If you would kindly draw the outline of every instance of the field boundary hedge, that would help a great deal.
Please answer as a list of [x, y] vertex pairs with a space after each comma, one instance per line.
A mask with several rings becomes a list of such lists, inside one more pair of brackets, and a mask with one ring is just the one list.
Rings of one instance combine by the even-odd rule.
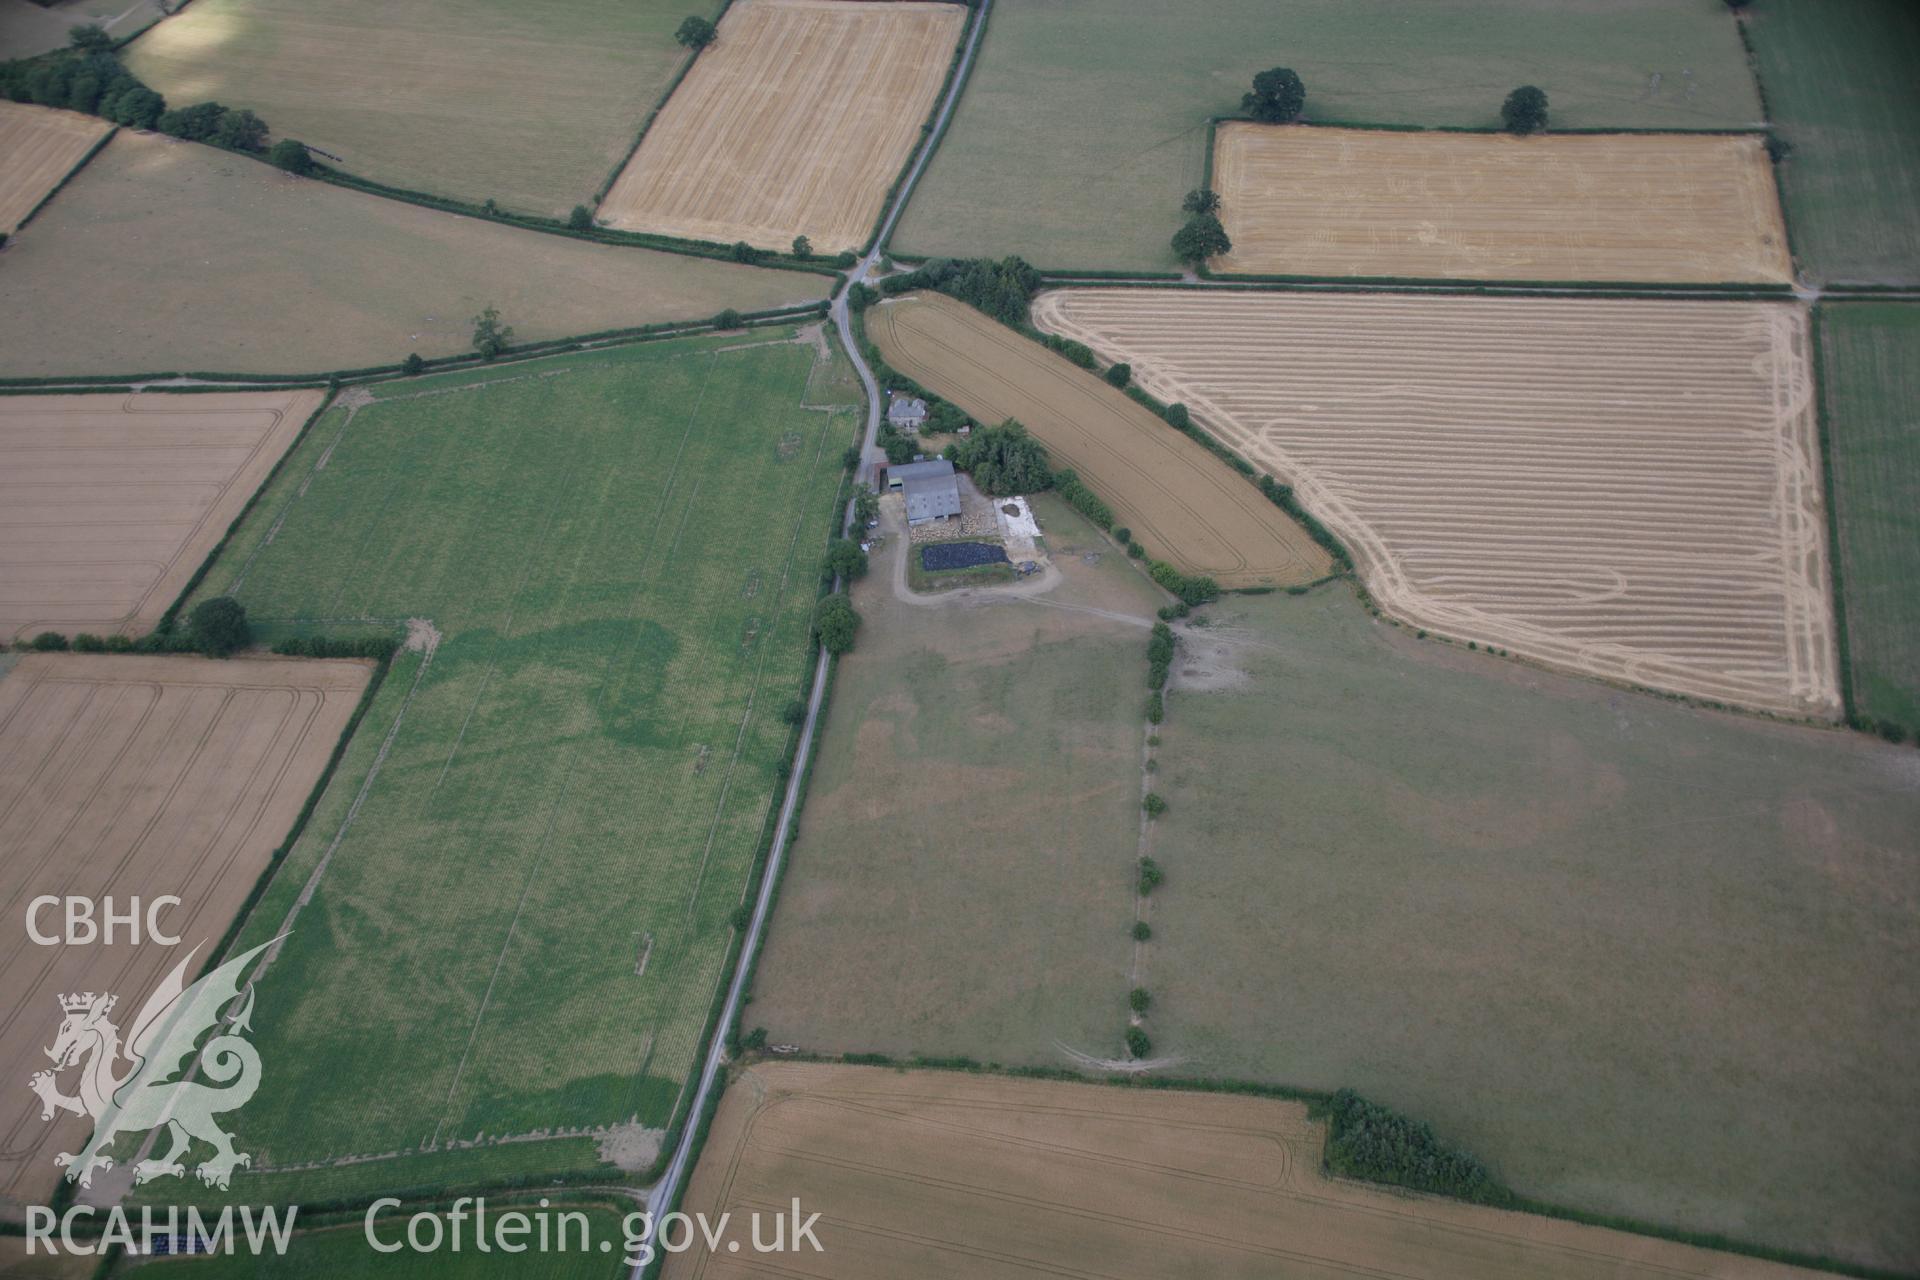
[[1848, 725], [1856, 729], [1866, 728], [1856, 700], [1846, 605], [1840, 519], [1838, 507], [1830, 416], [1827, 402], [1822, 321], [1827, 303], [1810, 308], [1809, 328], [1817, 443], [1819, 447], [1828, 541], [1827, 554], [1837, 662], [1843, 714]]
[[862, 258], [878, 246], [886, 254], [889, 247], [880, 244], [880, 237], [901, 187], [923, 153], [925, 165], [930, 166], [963, 102], [967, 84], [971, 79], [971, 66], [967, 78], [953, 99], [952, 111], [936, 130], [934, 125], [951, 90], [967, 50], [984, 44], [987, 24], [991, 15], [991, 4], [981, 4], [976, 0], [960, 0], [972, 15], [955, 48], [939, 90], [921, 128], [922, 140], [910, 153], [887, 190], [872, 229], [861, 250]]
[[1074, 272], [1044, 276], [1043, 288], [1100, 287], [1166, 288], [1192, 290], [1348, 293], [1393, 293], [1414, 296], [1474, 296], [1523, 298], [1600, 299], [1695, 301], [1798, 301], [1791, 286], [1663, 285], [1511, 281], [1468, 283], [1413, 277], [1378, 277], [1374, 278], [1208, 274], [1196, 281], [1135, 273], [1108, 277]]
[[28, 226], [41, 212], [106, 146], [120, 131], [123, 126], [109, 123], [109, 130], [89, 148], [62, 177], [27, 213], [11, 231], [5, 233], [6, 238], [10, 239]]
[[[86, 394], [118, 390], [182, 393], [216, 392], [251, 389], [287, 389], [341, 383], [375, 382], [408, 375], [402, 363], [296, 374], [268, 374], [172, 371], [122, 375], [47, 376], [0, 378], [0, 394]], [[598, 331], [512, 346], [490, 361], [475, 352], [430, 358], [423, 362], [422, 373], [450, 372], [580, 351], [614, 347], [720, 331], [713, 317], [698, 320], [657, 322], [636, 327]], [[812, 317], [826, 318], [831, 302], [824, 300], [739, 314], [746, 327], [759, 327]], [[181, 379], [198, 379], [208, 383], [243, 385], [149, 385]]]
[[[860, 250], [860, 258], [877, 249], [884, 255], [893, 255], [893, 236], [889, 235], [883, 245], [878, 234], [887, 224], [887, 215], [893, 211], [893, 202], [900, 193], [900, 185], [914, 169], [914, 161], [925, 153], [925, 169], [933, 168], [933, 161], [960, 111], [960, 104], [966, 101], [966, 91], [973, 82], [973, 68], [968, 66], [968, 76], [954, 97], [954, 106], [938, 129], [933, 129], [933, 122], [941, 117], [941, 104], [945, 104], [956, 75], [960, 72], [960, 59], [965, 58], [969, 48], [980, 48], [987, 43], [987, 21], [993, 17], [993, 3], [981, 4], [981, 0], [957, 0], [973, 13], [973, 18], [960, 35], [960, 44], [954, 45], [954, 55], [947, 64], [947, 75], [941, 81], [941, 91], [933, 99], [933, 106], [919, 131], [925, 136], [921, 144], [912, 150], [887, 190], [887, 195], [879, 203], [879, 214], [874, 221], [874, 229]], [[906, 217], [906, 207], [902, 207], [899, 217]]]
[[[1306, 1103], [1310, 1118], [1327, 1120], [1331, 1135], [1332, 1107], [1338, 1091], [1237, 1078], [1162, 1076], [1140, 1073], [1088, 1073], [1064, 1067], [1006, 1065], [964, 1057], [851, 1052], [836, 1055], [801, 1051], [774, 1056], [755, 1053], [739, 1064], [798, 1062], [886, 1067], [1041, 1080], [1125, 1089], [1253, 1096]], [[1920, 1273], [1896, 1271], [1772, 1246], [1710, 1232], [1689, 1231], [1623, 1215], [1596, 1213], [1509, 1192], [1510, 1198], [1495, 1207], [1536, 1216], [1572, 1222], [1868, 1280], [1920, 1280]], [[1394, 1188], [1389, 1184], [1348, 1178], [1362, 1186]], [[1437, 1192], [1420, 1192], [1438, 1198], [1472, 1203]], [[1327, 1170], [1323, 1148], [1322, 1172]]]

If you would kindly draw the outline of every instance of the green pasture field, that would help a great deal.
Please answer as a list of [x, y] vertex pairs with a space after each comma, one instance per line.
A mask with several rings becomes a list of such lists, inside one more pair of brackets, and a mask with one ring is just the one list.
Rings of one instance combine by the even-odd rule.
[[1344, 586], [1305, 595], [1231, 598], [1207, 610], [1212, 624], [1184, 637], [1167, 703], [1156, 786], [1169, 803], [1154, 836], [1166, 883], [1156, 892], [1147, 974], [1155, 1052], [1178, 1058], [1177, 1071], [1329, 1089], [1346, 1086], [1417, 1117], [1481, 1156], [1521, 1193], [1568, 1206], [1898, 1269], [1920, 1256], [1920, 1157], [1909, 1123], [1920, 1106], [1920, 921], [1920, 753], [1853, 735], [1707, 712], [1427, 641], [1372, 620]]
[[1785, 209], [1799, 266], [1815, 283], [1920, 284], [1920, 75], [1920, 9], [1905, 0], [1764, 0], [1744, 20], [1774, 123], [1792, 149], [1781, 168]]
[[1472, 0], [1464, 4], [1410, 4], [1397, 0], [1209, 0], [1174, 5], [1152, 0], [1062, 0], [1052, 4], [996, 6], [960, 106], [891, 243], [902, 254], [960, 256], [1019, 254], [1042, 268], [1178, 270], [1167, 241], [1181, 222], [1180, 198], [1203, 179], [1208, 117], [1235, 112], [1256, 71], [1277, 65], [1293, 66], [1306, 82], [1309, 121], [1493, 127], [1506, 92], [1529, 81], [1547, 89], [1557, 127], [1739, 128], [1758, 124], [1762, 110], [1732, 19], [1721, 0]]
[[[626, 1274], [623, 1220], [629, 1211], [609, 1206], [560, 1203], [544, 1211], [522, 1202], [488, 1199], [489, 1223], [508, 1211], [548, 1215], [549, 1243], [557, 1244], [562, 1227], [558, 1214], [575, 1211], [586, 1215], [587, 1249], [581, 1250], [577, 1219], [565, 1226], [567, 1249], [538, 1250], [534, 1233], [518, 1238], [530, 1247], [524, 1253], [480, 1252], [475, 1247], [471, 1210], [463, 1223], [462, 1249], [453, 1252], [448, 1234], [439, 1251], [380, 1253], [369, 1245], [360, 1219], [295, 1235], [285, 1255], [241, 1253], [154, 1261], [138, 1267], [122, 1266], [114, 1275], [138, 1274], [152, 1280], [397, 1280], [429, 1277], [435, 1280], [608, 1280]], [[404, 1243], [411, 1209], [386, 1211], [376, 1221], [375, 1232], [383, 1244]], [[597, 1246], [603, 1240], [612, 1242], [613, 1250], [602, 1253]]]
[[[332, 1198], [370, 1187], [434, 1186], [600, 1167], [610, 1155], [589, 1128], [620, 1125], [625, 1168], [644, 1168], [695, 1064], [790, 732], [779, 714], [810, 672], [808, 630], [853, 414], [802, 408], [817, 349], [785, 329], [651, 344], [376, 385], [358, 408], [352, 394], [319, 417], [217, 557], [195, 597], [236, 595], [268, 641], [294, 630], [347, 634], [368, 621], [427, 620], [443, 637], [429, 662], [413, 651], [397, 658], [311, 819], [236, 946], [272, 938], [317, 868], [325, 869], [261, 987], [255, 1022], [266, 1082], [236, 1127], [256, 1163], [232, 1192]], [[484, 1139], [543, 1131], [554, 1139], [490, 1145]]]
[[671, 36], [688, 12], [714, 17], [717, 4], [679, 0], [413, 0], [402, 6], [375, 0], [334, 0], [320, 7], [295, 0], [197, 0], [138, 38], [126, 51], [128, 68], [178, 106], [209, 99], [258, 111], [279, 136], [297, 138], [337, 156], [340, 169], [391, 185], [479, 202], [491, 198], [509, 209], [557, 217], [590, 198], [628, 152], [641, 126], [687, 56]]
[[[856, 648], [838, 665], [801, 824], [742, 1025], [767, 1027], [769, 1040], [823, 1052], [878, 1051], [1056, 1061], [1056, 1040], [1103, 1057], [1118, 1051], [1125, 1022], [1144, 730], [1147, 625], [1164, 599], [1108, 540], [1057, 497], [1040, 495], [1034, 509], [1064, 580], [1045, 600], [981, 605], [904, 603], [894, 595], [893, 579], [905, 539], [894, 534], [854, 593], [864, 620]], [[1132, 622], [1084, 612], [1103, 608]]]
[[1824, 305], [1819, 311], [1822, 396], [1836, 520], [1847, 643], [1855, 709], [1866, 718], [1902, 725], [1910, 736], [1920, 733], [1920, 556], [1920, 318], [1920, 305], [1842, 303]]

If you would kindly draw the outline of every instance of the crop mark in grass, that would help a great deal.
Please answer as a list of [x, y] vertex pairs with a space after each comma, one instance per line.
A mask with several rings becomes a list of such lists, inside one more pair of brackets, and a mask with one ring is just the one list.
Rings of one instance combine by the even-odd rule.
[[[507, 955], [534, 885], [544, 865], [551, 840], [576, 775], [575, 763], [586, 737], [577, 734], [569, 747], [561, 775], [561, 790], [551, 807], [523, 887], [469, 1031], [469, 1035], [447, 1093], [441, 1118], [436, 1124], [432, 1142], [437, 1146], [452, 1107]], [[717, 357], [709, 363], [669, 470], [647, 549], [641, 554], [642, 565], [649, 559], [679, 473], [680, 466], [718, 362]], [[589, 706], [598, 711], [623, 656], [629, 665], [638, 649], [638, 629], [631, 627], [647, 585], [644, 571], [636, 582], [622, 621], [628, 624], [629, 638], [622, 653], [619, 648], [609, 654], [602, 677]], [[568, 486], [563, 483], [560, 493], [568, 493]], [[571, 464], [566, 473], [571, 477]]]
[[634, 935], [638, 940], [638, 956], [635, 967], [634, 973], [636, 977], [643, 977], [647, 968], [654, 946], [654, 935], [649, 931], [636, 931]]

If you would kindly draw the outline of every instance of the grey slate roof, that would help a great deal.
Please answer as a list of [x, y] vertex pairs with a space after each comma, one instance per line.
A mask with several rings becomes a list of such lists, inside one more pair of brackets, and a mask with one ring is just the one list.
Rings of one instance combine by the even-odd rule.
[[928, 419], [929, 411], [926, 402], [921, 399], [912, 399], [902, 396], [895, 396], [890, 403], [888, 410], [889, 421], [896, 424], [905, 423], [916, 425]]
[[954, 476], [954, 467], [952, 462], [942, 457], [916, 462], [892, 465], [888, 467], [887, 477], [889, 486], [902, 485], [917, 479]]
[[908, 480], [904, 486], [907, 517], [910, 524], [934, 518], [957, 516], [962, 512], [956, 477], [950, 473], [944, 476], [931, 476]]

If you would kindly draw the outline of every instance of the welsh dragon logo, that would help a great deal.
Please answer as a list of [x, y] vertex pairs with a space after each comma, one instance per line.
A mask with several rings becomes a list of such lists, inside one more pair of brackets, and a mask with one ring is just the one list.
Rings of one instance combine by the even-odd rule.
[[[186, 1173], [182, 1160], [195, 1138], [214, 1147], [215, 1155], [196, 1166], [194, 1173], [209, 1186], [227, 1189], [234, 1168], [252, 1163], [215, 1121], [216, 1114], [237, 1109], [253, 1097], [262, 1074], [258, 1053], [242, 1033], [249, 1032], [254, 990], [242, 974], [270, 941], [225, 963], [190, 985], [184, 983], [192, 951], [162, 981], [140, 1010], [123, 1045], [119, 1028], [109, 1018], [118, 1000], [112, 994], [87, 992], [60, 996], [63, 1018], [54, 1045], [45, 1051], [55, 1066], [34, 1074], [28, 1085], [43, 1103], [42, 1120], [51, 1121], [59, 1111], [93, 1118], [93, 1135], [80, 1153], [61, 1153], [54, 1158], [69, 1180], [88, 1187], [95, 1170], [110, 1170], [115, 1162], [105, 1153], [118, 1135], [165, 1127], [170, 1146], [164, 1155], [136, 1163], [135, 1183]], [[80, 1069], [76, 1095], [60, 1092], [59, 1073]], [[201, 1037], [220, 1022], [222, 1008], [230, 1009], [226, 1024], [200, 1048]], [[215, 1083], [210, 1085], [188, 1078], [197, 1055], [200, 1074]]]

